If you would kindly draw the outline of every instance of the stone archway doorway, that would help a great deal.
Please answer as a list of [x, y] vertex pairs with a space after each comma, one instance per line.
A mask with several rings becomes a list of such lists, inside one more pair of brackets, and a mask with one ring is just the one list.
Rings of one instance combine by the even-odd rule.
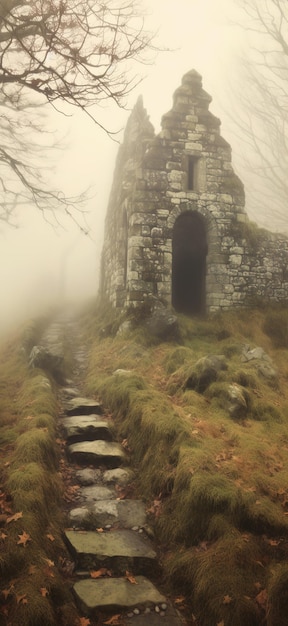
[[172, 304], [177, 312], [189, 315], [200, 315], [205, 313], [206, 305], [206, 290], [205, 286], [206, 274], [207, 239], [205, 226], [203, 218], [196, 212], [185, 212], [178, 217], [174, 225], [172, 243]]

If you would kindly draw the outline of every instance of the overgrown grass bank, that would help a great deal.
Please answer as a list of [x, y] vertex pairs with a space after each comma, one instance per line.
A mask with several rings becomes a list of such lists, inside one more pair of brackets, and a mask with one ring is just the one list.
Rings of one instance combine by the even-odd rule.
[[53, 382], [40, 370], [28, 369], [26, 352], [37, 342], [37, 336], [40, 331], [38, 325], [30, 324], [0, 345], [0, 387], [1, 393], [0, 416], [0, 547], [0, 624], [18, 626], [66, 626], [79, 623], [79, 619], [63, 576], [63, 569], [67, 555], [61, 539], [62, 518], [61, 513], [62, 482], [59, 473], [59, 456], [57, 450], [56, 420], [58, 407]]
[[[138, 470], [139, 492], [145, 496], [153, 519], [163, 559], [164, 572], [174, 594], [184, 594], [190, 603], [198, 624], [202, 626], [257, 626], [261, 624], [276, 626], [287, 624], [288, 590], [288, 399], [287, 395], [288, 361], [287, 341], [288, 315], [287, 310], [274, 307], [222, 314], [206, 320], [179, 317], [180, 337], [177, 343], [152, 341], [139, 319], [134, 327], [117, 334], [117, 320], [112, 316], [106, 325], [107, 314], [87, 315], [85, 321], [89, 342], [94, 343], [86, 386], [87, 392], [97, 394], [114, 413], [120, 438], [126, 439], [131, 453], [131, 462]], [[223, 366], [209, 376], [201, 358], [215, 357]], [[231, 408], [233, 393], [240, 397], [243, 406], [238, 412]], [[256, 347], [262, 347], [262, 359], [249, 357]]]

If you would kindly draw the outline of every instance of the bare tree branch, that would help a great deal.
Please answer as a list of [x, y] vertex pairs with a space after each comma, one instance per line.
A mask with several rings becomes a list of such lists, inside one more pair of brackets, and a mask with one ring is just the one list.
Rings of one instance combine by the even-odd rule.
[[41, 211], [54, 210], [58, 206], [71, 213], [72, 200], [64, 197], [62, 193], [49, 191], [43, 183], [39, 184], [39, 168], [31, 156], [37, 154], [37, 140], [30, 142], [27, 138], [27, 131], [35, 135], [43, 133], [40, 123], [30, 121], [40, 104], [49, 103], [57, 109], [63, 104], [81, 109], [101, 128], [108, 134], [114, 134], [101, 123], [101, 119], [97, 115], [97, 106], [107, 99], [120, 107], [125, 107], [127, 96], [139, 81], [137, 73], [132, 74], [127, 68], [135, 61], [142, 63], [149, 62], [148, 54], [155, 51], [151, 34], [145, 31], [142, 14], [135, 0], [37, 0], [28, 3], [23, 0], [0, 0], [0, 201], [2, 208], [0, 218], [9, 221], [17, 204], [33, 200]]
[[248, 209], [255, 215], [267, 217], [279, 227], [288, 230], [288, 115], [288, 4], [286, 0], [236, 0], [236, 4], [241, 7], [248, 20], [244, 25], [247, 33], [252, 33], [251, 41], [253, 42], [241, 64], [241, 90], [236, 95], [238, 104], [241, 108], [241, 120], [236, 113], [232, 114], [233, 122], [240, 132], [239, 137], [241, 143], [246, 142], [239, 164], [241, 176], [248, 181], [247, 190]]

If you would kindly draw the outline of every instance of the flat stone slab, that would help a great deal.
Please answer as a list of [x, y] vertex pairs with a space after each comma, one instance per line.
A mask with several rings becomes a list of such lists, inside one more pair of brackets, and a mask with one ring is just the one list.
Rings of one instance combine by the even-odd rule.
[[71, 398], [79, 397], [79, 389], [72, 387], [66, 387], [62, 388], [62, 393], [70, 397]]
[[109, 525], [120, 524], [121, 527], [130, 529], [145, 526], [146, 522], [146, 514], [145, 507], [142, 501], [134, 500], [102, 500], [95, 503], [91, 506], [89, 502], [84, 506], [72, 509], [69, 514], [69, 519], [72, 524], [77, 524], [81, 525], [92, 513], [95, 518], [95, 522], [97, 526], [102, 527]]
[[64, 536], [71, 552], [76, 559], [78, 567], [86, 569], [104, 567], [110, 569], [117, 574], [124, 574], [127, 570], [135, 572], [135, 574], [145, 574], [150, 571], [154, 573], [157, 568], [156, 554], [150, 541], [137, 533], [130, 530], [117, 530], [104, 533], [89, 531], [85, 532], [72, 530], [66, 530]]
[[88, 441], [75, 443], [67, 447], [67, 453], [71, 461], [81, 464], [90, 464], [98, 466], [102, 464], [112, 468], [118, 467], [120, 465], [126, 460], [126, 455], [122, 447], [118, 443], [99, 440], [94, 441]]
[[115, 610], [132, 609], [138, 606], [145, 607], [165, 603], [166, 599], [147, 578], [140, 576], [135, 576], [136, 584], [131, 584], [128, 580], [123, 578], [87, 579], [75, 583], [73, 590], [77, 600], [83, 610], [90, 614], [97, 610]]
[[90, 415], [94, 413], [96, 414], [100, 414], [103, 412], [103, 408], [101, 404], [94, 400], [87, 398], [79, 397], [75, 397], [67, 402], [66, 414], [70, 416], [75, 415]]
[[64, 432], [65, 437], [69, 443], [73, 443], [81, 441], [88, 441], [100, 439], [107, 440], [111, 440], [112, 437], [108, 422], [104, 420], [98, 415], [75, 415], [61, 419], [61, 426]]

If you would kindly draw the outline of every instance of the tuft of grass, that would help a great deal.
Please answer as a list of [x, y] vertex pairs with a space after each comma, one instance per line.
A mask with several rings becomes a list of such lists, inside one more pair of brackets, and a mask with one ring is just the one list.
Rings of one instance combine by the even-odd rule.
[[25, 432], [18, 437], [15, 448], [15, 459], [17, 463], [17, 466], [35, 462], [41, 463], [43, 465], [48, 469], [52, 470], [56, 468], [57, 464], [57, 454], [55, 448], [55, 443], [54, 439], [46, 428], [30, 428], [27, 433]]
[[13, 494], [13, 503], [17, 511], [22, 511], [35, 514], [35, 526], [34, 531], [37, 531], [37, 524], [40, 524], [40, 534], [44, 527], [48, 525], [52, 509], [56, 514], [61, 501], [62, 488], [58, 473], [51, 471], [51, 467], [46, 469], [44, 462], [26, 462], [22, 466], [17, 464], [17, 469], [11, 471], [7, 480], [6, 487], [9, 493]]
[[119, 412], [122, 414], [127, 412], [133, 401], [136, 393], [140, 390], [145, 389], [146, 385], [144, 378], [132, 372], [117, 372], [117, 369], [113, 375], [101, 380], [97, 389], [106, 404], [114, 411], [116, 416]]
[[29, 376], [26, 375], [25, 380], [25, 385], [22, 386], [17, 402], [18, 409], [23, 417], [28, 417], [45, 413], [55, 417], [57, 410], [57, 402], [54, 389], [52, 384], [49, 380], [47, 376], [45, 376], [41, 370], [35, 369], [29, 372]]
[[277, 626], [284, 626], [287, 624], [288, 604], [288, 567], [287, 563], [284, 563], [273, 566], [268, 584], [267, 613], [267, 626], [273, 626], [277, 623]]
[[[174, 580], [179, 592], [185, 593], [192, 603], [198, 622], [201, 626], [211, 626], [223, 622], [229, 626], [256, 626], [260, 624], [262, 619], [261, 612], [255, 600], [256, 592], [255, 581], [261, 586], [263, 579], [263, 574], [259, 565], [262, 557], [261, 550], [253, 538], [231, 530], [220, 539], [210, 544], [203, 544], [180, 553], [171, 555], [166, 563], [166, 569], [170, 578]], [[251, 559], [254, 564], [251, 569]]]
[[165, 369], [168, 375], [172, 374], [178, 370], [178, 369], [186, 364], [190, 361], [194, 362], [194, 355], [192, 350], [184, 346], [180, 346], [169, 352], [164, 362]]
[[288, 348], [288, 312], [286, 308], [276, 306], [267, 311], [264, 318], [263, 327], [264, 332], [272, 339], [273, 345], [277, 348]]

